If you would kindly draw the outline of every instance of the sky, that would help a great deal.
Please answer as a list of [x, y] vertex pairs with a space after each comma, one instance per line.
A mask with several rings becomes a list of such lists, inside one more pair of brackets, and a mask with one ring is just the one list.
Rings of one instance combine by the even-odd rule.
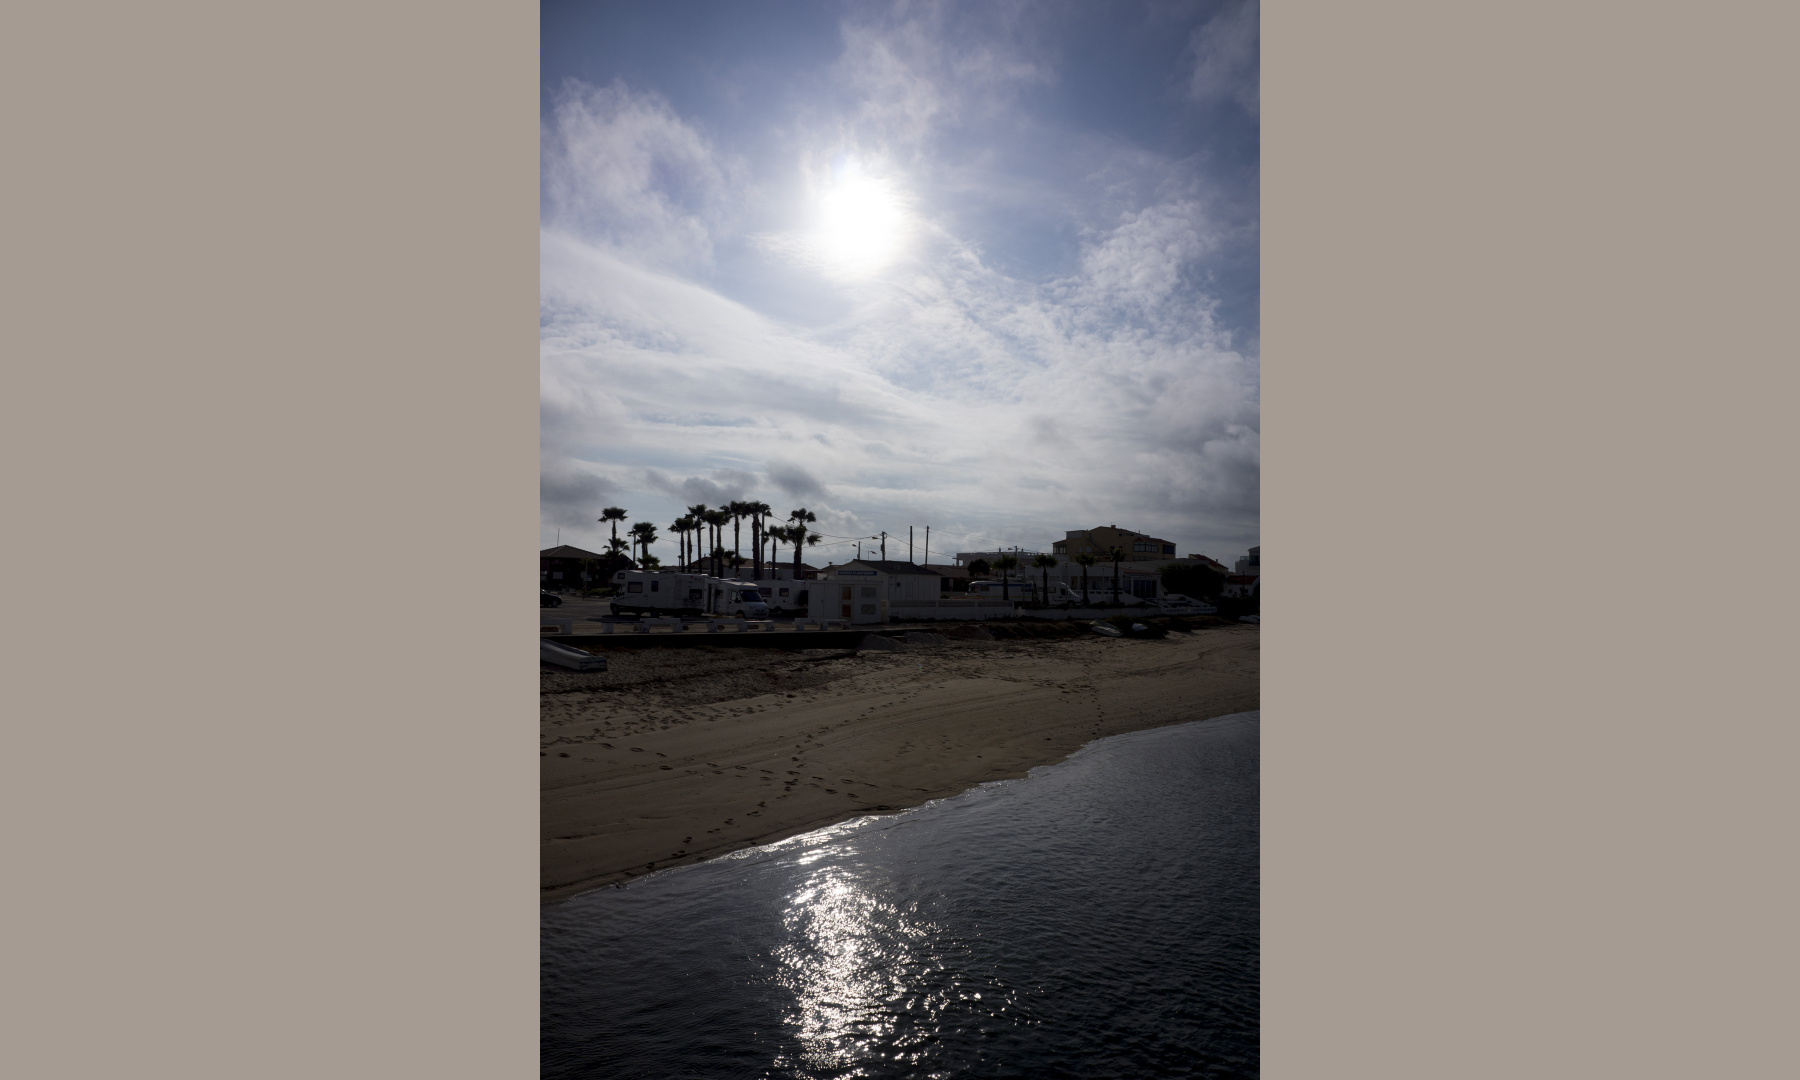
[[541, 540], [600, 550], [609, 531], [596, 520], [607, 505], [659, 526], [655, 555], [674, 561], [673, 521], [690, 505], [748, 499], [812, 511], [827, 542], [807, 554], [814, 566], [855, 554], [851, 538], [889, 532], [888, 556], [905, 558], [908, 527], [938, 555], [1015, 546], [1044, 551], [1069, 530], [1116, 523], [1229, 563], [1259, 541], [1259, 58], [1257, 5], [1238, 2], [662, 2], [655, 4], [545, 2], [541, 14], [540, 348]]

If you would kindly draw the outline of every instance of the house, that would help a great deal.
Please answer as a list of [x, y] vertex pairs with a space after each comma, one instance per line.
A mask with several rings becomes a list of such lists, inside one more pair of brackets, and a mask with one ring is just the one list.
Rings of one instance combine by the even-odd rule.
[[1185, 558], [1196, 562], [1200, 565], [1223, 576], [1230, 576], [1232, 570], [1222, 563], [1203, 554], [1189, 554]]
[[1230, 598], [1250, 598], [1258, 596], [1259, 576], [1234, 574], [1227, 577], [1221, 595]]
[[[540, 551], [540, 588], [551, 590], [597, 588], [607, 577], [607, 555], [593, 552], [570, 545], [560, 545]], [[617, 567], [632, 568], [635, 564], [623, 556], [618, 556]]]
[[1065, 557], [1085, 552], [1103, 556], [1113, 547], [1120, 547], [1126, 552], [1129, 561], [1160, 561], [1172, 559], [1176, 556], [1176, 546], [1173, 542], [1109, 525], [1092, 529], [1067, 531], [1065, 539], [1052, 544], [1052, 554]]
[[942, 579], [939, 574], [912, 563], [892, 560], [853, 560], [824, 568], [818, 575], [819, 583], [810, 587], [810, 613], [813, 618], [848, 619], [853, 623], [884, 623], [888, 621], [890, 607], [938, 602]]

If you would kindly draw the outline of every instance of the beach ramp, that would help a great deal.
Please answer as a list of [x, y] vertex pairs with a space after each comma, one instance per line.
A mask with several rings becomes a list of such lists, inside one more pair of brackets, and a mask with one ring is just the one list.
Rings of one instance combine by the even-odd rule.
[[605, 657], [595, 655], [580, 649], [553, 641], [540, 639], [540, 657], [543, 662], [582, 672], [603, 671], [607, 670], [607, 661]]

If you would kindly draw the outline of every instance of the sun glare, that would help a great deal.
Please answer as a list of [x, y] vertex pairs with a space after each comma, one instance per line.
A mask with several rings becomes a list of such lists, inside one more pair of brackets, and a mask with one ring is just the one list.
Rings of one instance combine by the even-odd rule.
[[819, 231], [821, 249], [828, 260], [835, 268], [854, 273], [867, 273], [887, 264], [901, 251], [906, 233], [906, 216], [901, 202], [891, 185], [881, 180], [852, 173], [838, 179], [822, 198]]

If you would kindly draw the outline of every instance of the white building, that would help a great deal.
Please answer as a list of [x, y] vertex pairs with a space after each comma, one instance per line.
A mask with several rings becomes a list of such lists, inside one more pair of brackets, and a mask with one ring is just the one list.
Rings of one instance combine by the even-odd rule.
[[942, 576], [911, 563], [888, 560], [852, 560], [846, 563], [829, 566], [819, 572], [819, 580], [809, 584], [810, 615], [814, 618], [849, 619], [853, 623], [886, 623], [893, 608], [935, 603], [939, 600]]

